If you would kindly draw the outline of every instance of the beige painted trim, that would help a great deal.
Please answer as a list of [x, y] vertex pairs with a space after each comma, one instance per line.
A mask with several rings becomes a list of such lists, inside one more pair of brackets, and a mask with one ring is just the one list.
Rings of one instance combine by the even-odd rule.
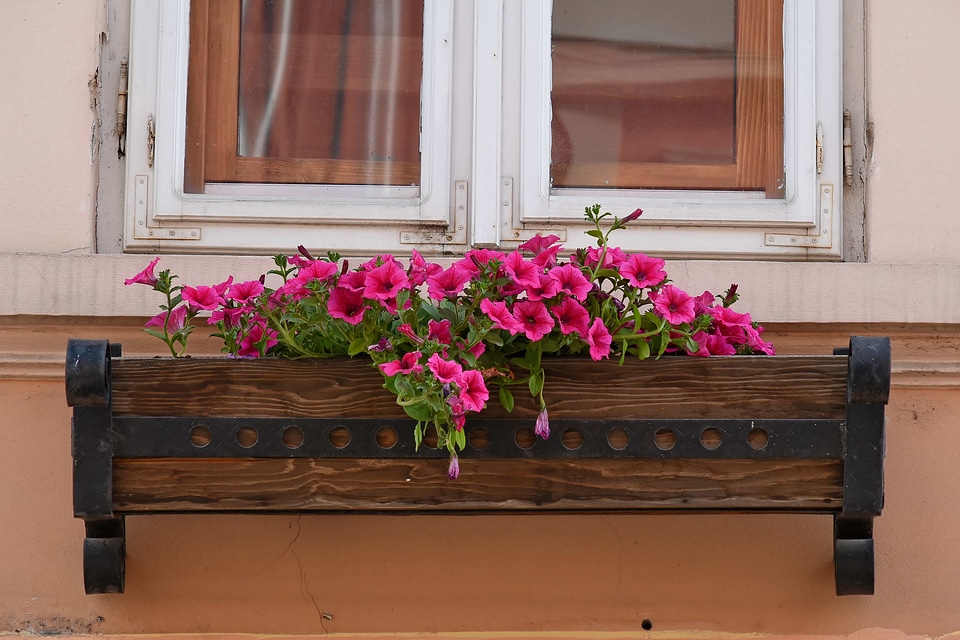
[[[913, 323], [960, 324], [960, 297], [955, 294], [960, 277], [960, 264], [821, 263], [677, 260], [668, 262], [667, 271], [676, 284], [696, 294], [706, 289], [719, 293], [732, 283], [739, 283], [743, 308], [763, 323]], [[152, 257], [147, 255], [84, 255], [0, 254], [0, 290], [3, 294], [0, 316], [89, 316], [93, 317], [150, 316], [158, 312], [159, 296], [140, 286], [123, 287], [123, 280], [138, 273]], [[157, 269], [169, 268], [181, 276], [181, 284], [215, 284], [232, 274], [237, 279], [255, 279], [273, 266], [270, 257], [227, 257], [164, 255]], [[350, 263], [358, 264], [361, 259], [353, 258]]]

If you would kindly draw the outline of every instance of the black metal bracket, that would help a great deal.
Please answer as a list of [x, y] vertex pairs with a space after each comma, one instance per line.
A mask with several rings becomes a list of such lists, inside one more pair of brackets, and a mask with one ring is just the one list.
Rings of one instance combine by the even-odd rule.
[[87, 594], [104, 593], [122, 593], [124, 588], [125, 530], [123, 517], [113, 514], [113, 471], [114, 439], [112, 420], [110, 367], [111, 357], [120, 357], [121, 347], [104, 340], [85, 340], [69, 339], [67, 349], [65, 379], [67, 402], [74, 410], [72, 434], [74, 516], [84, 520], [86, 533], [83, 548], [85, 590]]
[[842, 511], [834, 517], [834, 552], [836, 591], [838, 595], [869, 595], [874, 593], [875, 560], [874, 556], [873, 519], [881, 513], [884, 499], [883, 466], [885, 451], [885, 426], [884, 409], [889, 397], [891, 370], [891, 347], [889, 337], [858, 337], [851, 338], [848, 354], [848, 375], [847, 406], [844, 445], [844, 487]]

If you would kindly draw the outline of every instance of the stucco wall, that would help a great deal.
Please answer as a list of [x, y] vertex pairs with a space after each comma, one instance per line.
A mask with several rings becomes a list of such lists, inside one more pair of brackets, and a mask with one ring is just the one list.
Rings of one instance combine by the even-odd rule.
[[[960, 474], [952, 454], [953, 431], [960, 415], [960, 314], [955, 287], [960, 280], [960, 222], [951, 173], [960, 126], [952, 111], [960, 99], [960, 80], [954, 68], [960, 49], [953, 32], [960, 19], [956, 0], [867, 1], [868, 106], [874, 142], [868, 167], [867, 264], [817, 265], [693, 262], [672, 265], [679, 285], [740, 281], [746, 305], [768, 322], [782, 352], [826, 353], [853, 332], [894, 335], [894, 388], [888, 412], [887, 506], [876, 526], [878, 556], [876, 596], [838, 598], [833, 595], [830, 518], [824, 516], [368, 517], [135, 517], [128, 520], [127, 594], [119, 596], [84, 596], [80, 575], [82, 523], [71, 517], [69, 413], [63, 396], [62, 353], [68, 336], [106, 337], [124, 343], [127, 353], [160, 353], [136, 328], [156, 301], [118, 285], [143, 265], [140, 256], [94, 256], [96, 174], [90, 87], [107, 21], [103, 0], [37, 1], [0, 3], [0, 222], [0, 553], [0, 633], [336, 633], [459, 632], [559, 636], [708, 638], [724, 632], [896, 639], [904, 634], [942, 635], [960, 631]], [[229, 272], [259, 274], [261, 260], [168, 256], [164, 265], [211, 282]], [[458, 541], [457, 553], [435, 543], [444, 538]], [[652, 635], [639, 631], [643, 618], [653, 622]]]

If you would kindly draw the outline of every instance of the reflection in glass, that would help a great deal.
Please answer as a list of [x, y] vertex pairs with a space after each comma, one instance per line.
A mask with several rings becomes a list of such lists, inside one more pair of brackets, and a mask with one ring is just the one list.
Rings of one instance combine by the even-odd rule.
[[[242, 0], [238, 145], [239, 156], [253, 158], [330, 160], [345, 177], [334, 182], [377, 184], [416, 184], [419, 180], [420, 89], [422, 70], [423, 0]], [[367, 173], [379, 176], [375, 180], [350, 179]], [[378, 165], [378, 171], [369, 171], [371, 165]]]
[[663, 163], [681, 165], [716, 165], [736, 162], [737, 71], [736, 48], [736, 0], [554, 0], [552, 32], [553, 183], [566, 186], [633, 186], [623, 183], [594, 180], [587, 184], [564, 184], [568, 174], [584, 163]]

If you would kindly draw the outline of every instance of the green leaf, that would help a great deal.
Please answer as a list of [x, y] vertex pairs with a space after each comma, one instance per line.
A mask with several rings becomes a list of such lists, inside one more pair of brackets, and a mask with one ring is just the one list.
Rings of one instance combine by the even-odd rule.
[[586, 230], [586, 235], [600, 239], [603, 237], [603, 232], [597, 229]]
[[645, 340], [641, 340], [636, 344], [638, 359], [642, 360], [648, 358], [650, 355], [650, 347], [649, 343]]
[[411, 405], [407, 405], [403, 407], [408, 416], [416, 420], [425, 422], [433, 419], [434, 414], [431, 408], [423, 402]]
[[365, 352], [368, 345], [368, 343], [362, 335], [351, 342], [348, 348], [347, 355], [351, 357], [359, 354]]
[[492, 345], [500, 347], [504, 344], [502, 339], [498, 333], [492, 331], [483, 338], [486, 342]]
[[499, 399], [500, 403], [507, 412], [512, 412], [514, 405], [514, 398], [512, 393], [506, 385], [502, 384], [499, 387]]
[[532, 396], [539, 396], [542, 391], [544, 383], [543, 370], [538, 370], [531, 373], [528, 383], [529, 389]]
[[415, 450], [419, 451], [420, 446], [422, 442], [423, 434], [423, 423], [419, 421], [416, 424], [414, 432], [415, 444]]

